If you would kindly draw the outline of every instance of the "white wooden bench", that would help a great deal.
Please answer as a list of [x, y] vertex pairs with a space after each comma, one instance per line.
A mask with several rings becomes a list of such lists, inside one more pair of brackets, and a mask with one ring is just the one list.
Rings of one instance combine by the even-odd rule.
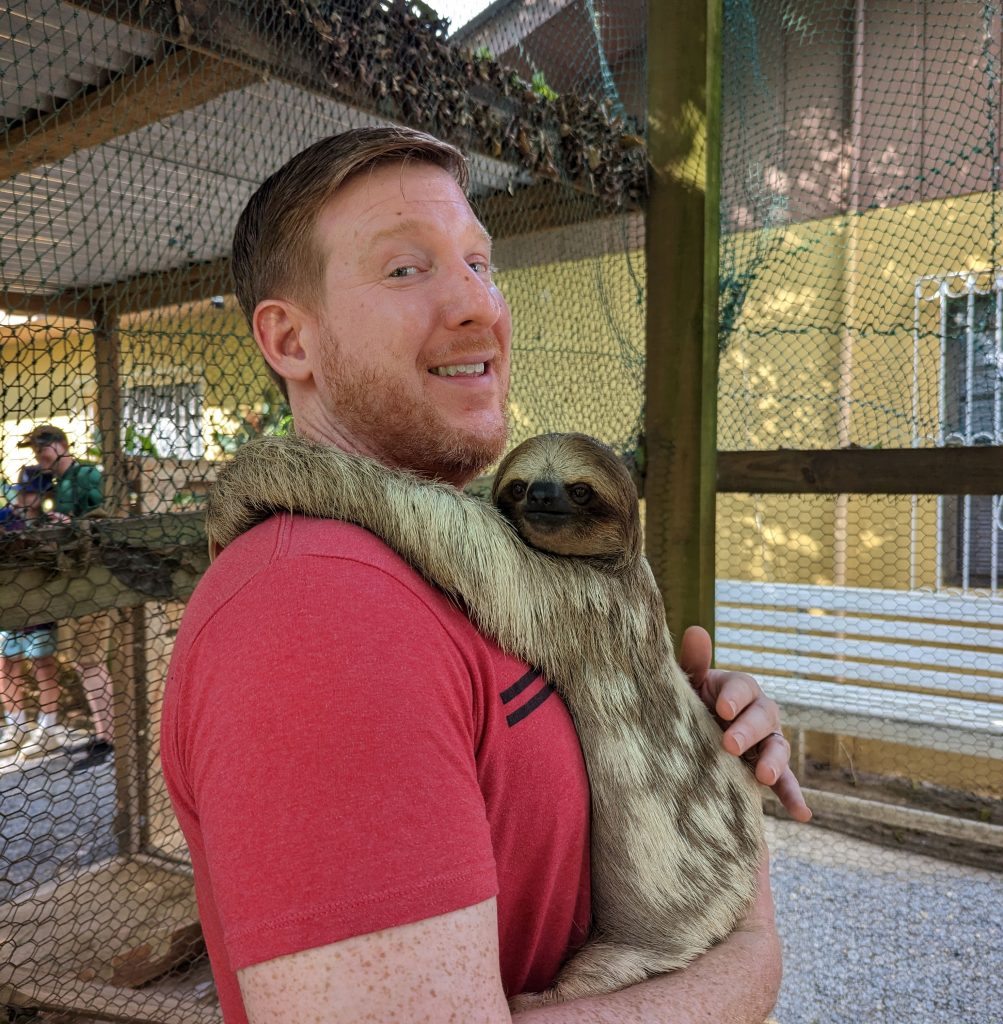
[[1003, 595], [968, 595], [721, 580], [716, 583], [716, 665], [751, 672], [782, 708], [784, 724], [792, 728], [897, 742], [917, 747], [1003, 759]]

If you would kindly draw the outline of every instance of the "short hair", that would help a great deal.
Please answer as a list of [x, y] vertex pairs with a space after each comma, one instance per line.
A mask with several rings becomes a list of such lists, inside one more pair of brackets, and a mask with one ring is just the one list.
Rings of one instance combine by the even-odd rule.
[[36, 427], [18, 443], [18, 447], [29, 447], [34, 448], [59, 443], [68, 447], [68, 438], [64, 431], [51, 424], [43, 424]]
[[[318, 215], [342, 185], [361, 174], [383, 165], [413, 161], [434, 164], [449, 172], [466, 195], [470, 178], [466, 159], [461, 150], [427, 133], [399, 126], [378, 126], [354, 129], [322, 139], [297, 154], [262, 183], [240, 214], [233, 238], [231, 268], [237, 299], [251, 329], [254, 310], [263, 298], [291, 298], [315, 310], [322, 286], [325, 264], [313, 234]], [[285, 381], [269, 366], [283, 393], [287, 394]]]

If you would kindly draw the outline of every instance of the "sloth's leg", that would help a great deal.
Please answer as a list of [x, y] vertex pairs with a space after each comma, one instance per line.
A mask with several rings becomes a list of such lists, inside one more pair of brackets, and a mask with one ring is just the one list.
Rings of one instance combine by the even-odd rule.
[[662, 958], [648, 950], [596, 939], [582, 947], [562, 969], [551, 988], [539, 993], [529, 993], [514, 997], [509, 1002], [512, 1011], [522, 1011], [537, 1006], [570, 1001], [611, 992], [636, 984], [668, 969]]

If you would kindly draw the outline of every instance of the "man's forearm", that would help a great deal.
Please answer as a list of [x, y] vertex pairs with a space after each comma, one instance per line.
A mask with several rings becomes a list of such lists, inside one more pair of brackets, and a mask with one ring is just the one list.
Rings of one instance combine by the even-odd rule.
[[684, 969], [605, 996], [530, 1010], [512, 1017], [519, 1024], [660, 1024], [762, 1024], [775, 1005], [781, 978], [781, 956], [779, 942], [775, 930], [758, 928], [736, 931], [723, 943], [713, 948]]

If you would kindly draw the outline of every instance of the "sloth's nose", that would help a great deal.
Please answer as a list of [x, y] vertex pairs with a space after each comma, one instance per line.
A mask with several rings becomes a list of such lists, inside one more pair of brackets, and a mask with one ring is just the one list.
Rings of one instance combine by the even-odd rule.
[[530, 485], [527, 493], [526, 504], [526, 509], [532, 511], [542, 511], [549, 510], [559, 502], [560, 494], [560, 488], [558, 484], [552, 481], [537, 481]]

